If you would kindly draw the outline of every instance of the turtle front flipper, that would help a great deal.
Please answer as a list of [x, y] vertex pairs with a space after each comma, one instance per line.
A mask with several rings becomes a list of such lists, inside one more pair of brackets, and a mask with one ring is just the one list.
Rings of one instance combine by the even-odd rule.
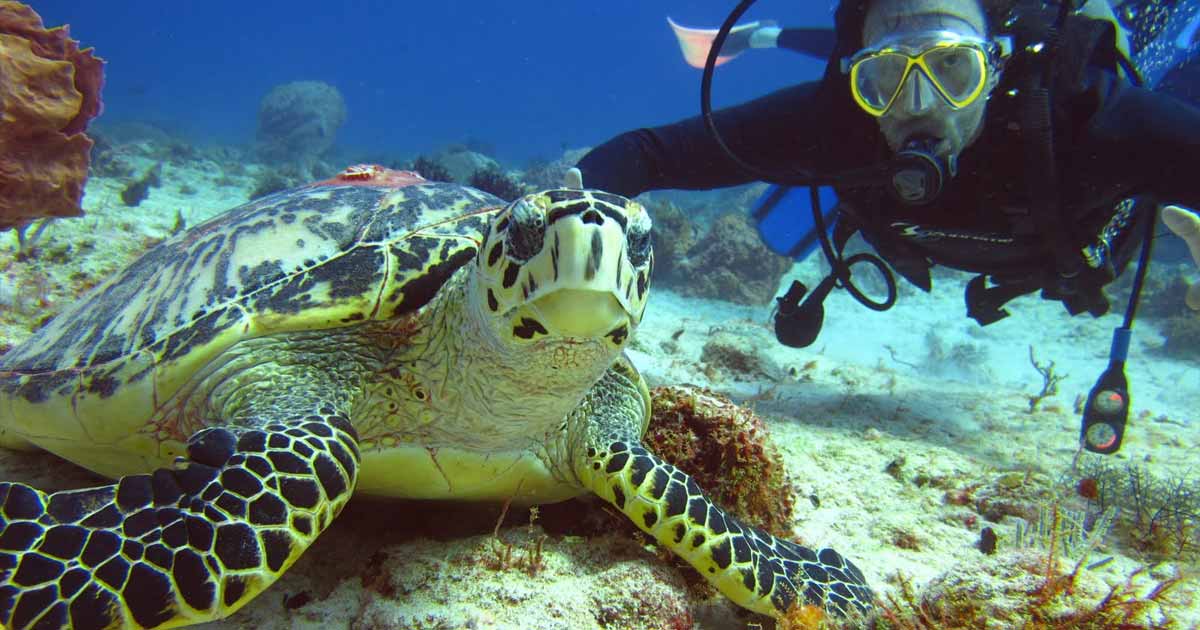
[[687, 561], [733, 602], [752, 611], [778, 617], [795, 604], [810, 604], [840, 614], [865, 611], [872, 606], [873, 596], [860, 569], [831, 548], [816, 550], [782, 539], [745, 524], [712, 502], [689, 475], [645, 449], [639, 438], [648, 410], [648, 394], [636, 373], [625, 362], [618, 362], [587, 396], [567, 425], [587, 415], [586, 430], [573, 432], [576, 437], [570, 441], [575, 475], [584, 486], [622, 511], [634, 524]]
[[327, 413], [235, 432], [225, 428], [208, 428], [189, 439], [188, 456], [173, 469], [123, 477], [113, 486], [46, 494], [22, 484], [0, 482], [0, 625], [11, 630], [30, 628], [169, 628], [222, 618], [235, 611], [276, 580], [332, 521], [353, 493], [359, 461], [355, 431], [344, 417]]
[[[806, 603], [842, 614], [869, 609], [873, 597], [860, 570], [832, 548], [816, 550], [777, 537], [743, 523], [710, 500], [690, 476], [637, 444], [618, 440], [589, 449], [582, 478], [591, 490], [618, 508], [640, 528], [687, 561], [736, 604], [762, 614], [781, 616], [795, 603]], [[803, 595], [803, 602], [796, 602], [797, 594]]]

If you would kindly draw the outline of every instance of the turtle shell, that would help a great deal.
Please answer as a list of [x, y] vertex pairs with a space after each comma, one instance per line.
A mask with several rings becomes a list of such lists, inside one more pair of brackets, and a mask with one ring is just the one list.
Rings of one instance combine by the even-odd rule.
[[241, 339], [284, 332], [326, 329], [397, 317], [427, 304], [456, 269], [475, 258], [492, 214], [505, 204], [499, 198], [462, 185], [421, 181], [396, 185], [359, 185], [327, 183], [281, 192], [246, 203], [165, 241], [55, 317], [28, 340], [0, 358], [0, 425], [71, 460], [74, 449], [101, 448], [128, 438], [199, 369]]

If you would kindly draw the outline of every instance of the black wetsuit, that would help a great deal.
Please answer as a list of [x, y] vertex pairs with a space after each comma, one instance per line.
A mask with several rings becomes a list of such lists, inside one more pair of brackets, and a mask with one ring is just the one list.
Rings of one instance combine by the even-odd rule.
[[[1006, 72], [988, 103], [982, 135], [959, 156], [958, 173], [935, 203], [916, 207], [904, 205], [876, 189], [839, 189], [839, 222], [858, 230], [904, 277], [928, 290], [930, 265], [940, 264], [988, 275], [992, 282], [1017, 286], [1013, 296], [1054, 285], [1055, 259], [1044, 237], [1045, 224], [1030, 212], [1032, 195], [1027, 183], [1027, 145], [1021, 131], [1020, 77]], [[1113, 72], [1088, 65], [1072, 90], [1055, 90], [1054, 139], [1064, 250], [1075, 252], [1098, 241], [1120, 200], [1136, 197], [1200, 208], [1200, 110], [1171, 97], [1132, 86]], [[828, 89], [828, 81], [800, 84], [714, 114], [726, 143], [742, 158], [773, 170], [790, 167], [828, 173], [864, 166], [886, 159], [890, 153], [875, 121], [857, 108], [844, 87]], [[741, 171], [712, 140], [699, 116], [673, 124], [625, 133], [595, 148], [578, 163], [586, 186], [630, 196], [655, 188], [708, 189], [751, 182], [756, 178]], [[1130, 225], [1109, 233], [1107, 271], [1092, 271], [1093, 294], [1125, 265], [1139, 238]], [[1068, 310], [1104, 310], [1095, 304], [1082, 303]], [[1052, 289], [1044, 297], [1063, 299]]]

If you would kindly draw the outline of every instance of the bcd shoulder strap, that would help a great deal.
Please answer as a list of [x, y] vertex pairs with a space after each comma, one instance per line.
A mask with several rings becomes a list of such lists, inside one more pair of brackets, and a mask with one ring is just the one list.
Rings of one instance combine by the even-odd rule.
[[1040, 288], [1047, 299], [1061, 300], [1072, 315], [1084, 311], [1098, 316], [1108, 311], [1108, 304], [1093, 273], [1089, 273], [1080, 244], [1085, 240], [1072, 229], [1075, 222], [1060, 199], [1057, 160], [1062, 148], [1054, 145], [1068, 139], [1064, 134], [1055, 134], [1054, 123], [1067, 117], [1063, 104], [1087, 88], [1089, 68], [1099, 67], [1116, 73], [1121, 71], [1121, 56], [1115, 23], [1082, 14], [1065, 5], [1049, 6], [1042, 0], [1022, 0], [1016, 4], [1004, 26], [1014, 41], [1014, 55], [1005, 71], [1010, 77], [1008, 89], [1018, 89], [1021, 101], [1019, 116], [1025, 146], [1026, 180], [1033, 219], [1042, 238], [1044, 252], [1055, 262], [1054, 275], [988, 288], [985, 275], [978, 277], [969, 284], [966, 293], [968, 314], [984, 326], [1008, 315], [1001, 307], [1008, 300]]

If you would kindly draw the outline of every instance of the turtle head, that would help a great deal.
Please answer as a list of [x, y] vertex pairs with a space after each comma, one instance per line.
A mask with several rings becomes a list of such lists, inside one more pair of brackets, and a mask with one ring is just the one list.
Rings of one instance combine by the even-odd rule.
[[647, 300], [652, 261], [649, 215], [643, 206], [623, 197], [597, 191], [564, 189], [528, 194], [512, 202], [494, 217], [479, 255], [476, 288], [479, 310], [491, 319], [492, 328], [505, 345], [537, 350], [564, 347], [591, 348], [611, 360], [628, 342], [641, 319]]

